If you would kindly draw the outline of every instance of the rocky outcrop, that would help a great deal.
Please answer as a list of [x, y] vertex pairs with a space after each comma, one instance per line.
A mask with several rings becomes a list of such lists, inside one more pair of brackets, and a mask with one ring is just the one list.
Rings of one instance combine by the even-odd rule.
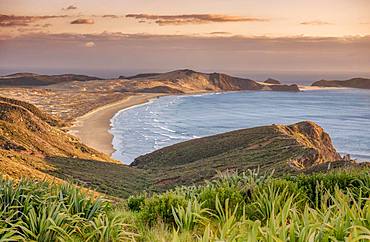
[[293, 84], [291, 85], [270, 85], [266, 87], [269, 88], [273, 91], [278, 91], [295, 92], [300, 92], [300, 90], [298, 86], [299, 85]]
[[313, 122], [306, 121], [287, 126], [278, 126], [280, 130], [293, 138], [306, 149], [306, 152], [301, 156], [296, 157], [295, 159], [291, 160], [291, 166], [301, 169], [307, 169], [312, 167], [312, 166], [332, 161], [336, 161], [341, 160], [341, 156], [337, 153], [334, 147], [330, 137], [321, 127]]
[[279, 85], [282, 83], [279, 81], [275, 79], [269, 78], [268, 79], [264, 81], [264, 83], [271, 84]]
[[327, 87], [344, 87], [353, 88], [370, 89], [370, 79], [366, 78], [352, 78], [352, 79], [340, 81], [341, 80], [321, 80], [313, 83], [312, 86]]

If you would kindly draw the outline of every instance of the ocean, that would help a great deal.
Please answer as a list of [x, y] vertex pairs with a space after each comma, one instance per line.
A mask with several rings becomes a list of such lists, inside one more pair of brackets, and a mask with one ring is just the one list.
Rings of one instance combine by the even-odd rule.
[[342, 154], [349, 154], [360, 161], [370, 160], [370, 90], [352, 89], [337, 89], [333, 90], [313, 90], [296, 93], [287, 92], [249, 91], [181, 96], [168, 96], [159, 98], [148, 103], [118, 112], [111, 120], [112, 127], [110, 131], [113, 135], [113, 145], [116, 150], [113, 154], [113, 158], [120, 160], [127, 164], [131, 163], [136, 157], [166, 146], [191, 139], [239, 129], [272, 124], [290, 124], [305, 120], [311, 120], [321, 125], [330, 136], [337, 150]]

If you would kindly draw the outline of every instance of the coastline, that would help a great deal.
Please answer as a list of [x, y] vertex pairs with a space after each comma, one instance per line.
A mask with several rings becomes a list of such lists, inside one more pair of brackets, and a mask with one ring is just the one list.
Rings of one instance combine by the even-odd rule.
[[[137, 105], [143, 104], [149, 102], [151, 99], [167, 95], [162, 93], [141, 93], [126, 97], [120, 101], [108, 104], [97, 108], [79, 117], [77, 117], [72, 126], [68, 128], [68, 133], [77, 137], [81, 140], [81, 142], [101, 152], [111, 156], [115, 150], [112, 143], [113, 139], [113, 135], [109, 131], [111, 127], [111, 119], [119, 112], [126, 109], [131, 108]], [[330, 87], [328, 88], [322, 87], [299, 86], [302, 91], [311, 90], [345, 89], [347, 88]], [[211, 94], [207, 92], [208, 93], [188, 93], [188, 95]]]
[[151, 100], [151, 99], [163, 96], [163, 94], [153, 93], [146, 94], [140, 94], [129, 96], [117, 102], [105, 105], [93, 110], [82, 116], [78, 117], [70, 128], [68, 128], [68, 133], [77, 137], [81, 140], [81, 142], [105, 154], [110, 155], [115, 151], [112, 144], [113, 136], [109, 131], [111, 127], [111, 120], [114, 115], [121, 110], [145, 103]]

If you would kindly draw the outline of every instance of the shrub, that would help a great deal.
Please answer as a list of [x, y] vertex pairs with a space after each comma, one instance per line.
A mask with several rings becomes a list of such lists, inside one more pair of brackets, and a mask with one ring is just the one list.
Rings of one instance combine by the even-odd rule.
[[127, 205], [129, 209], [129, 210], [133, 211], [138, 212], [141, 210], [141, 206], [143, 205], [146, 197], [145, 195], [138, 195], [136, 196], [130, 196], [127, 201]]
[[151, 197], [146, 199], [141, 207], [141, 217], [144, 222], [150, 225], [161, 219], [163, 222], [172, 224], [174, 223], [174, 219], [172, 211], [173, 206], [175, 208], [186, 205], [186, 200], [184, 196], [173, 192], [167, 192], [159, 195], [157, 194]]

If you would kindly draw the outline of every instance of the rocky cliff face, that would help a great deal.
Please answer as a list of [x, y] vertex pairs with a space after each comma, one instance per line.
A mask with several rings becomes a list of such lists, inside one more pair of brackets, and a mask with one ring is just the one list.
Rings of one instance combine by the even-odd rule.
[[295, 139], [297, 143], [305, 147], [306, 151], [303, 155], [295, 158], [290, 161], [290, 166], [300, 169], [307, 169], [315, 165], [333, 161], [337, 161], [341, 159], [341, 157], [336, 151], [334, 147], [331, 139], [329, 135], [318, 125], [313, 122], [306, 121], [287, 126], [278, 126], [280, 130]]

